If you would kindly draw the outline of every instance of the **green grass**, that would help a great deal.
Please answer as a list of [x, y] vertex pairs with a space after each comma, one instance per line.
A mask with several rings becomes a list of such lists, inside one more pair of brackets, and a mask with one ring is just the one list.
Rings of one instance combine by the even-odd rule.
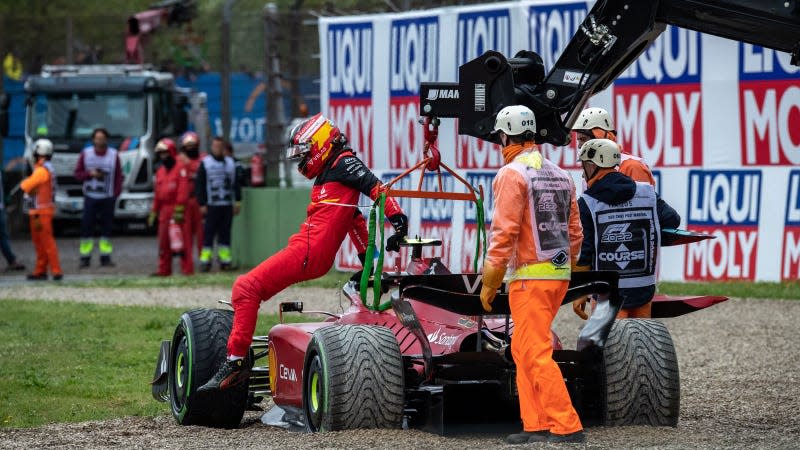
[[[197, 274], [190, 276], [175, 275], [170, 277], [126, 276], [111, 278], [99, 278], [94, 280], [82, 282], [72, 282], [64, 283], [65, 286], [78, 287], [134, 288], [182, 287], [213, 286], [231, 287], [238, 276], [246, 272], [246, 269], [241, 271]], [[332, 270], [320, 278], [303, 282], [296, 285], [302, 287], [310, 287], [333, 288], [341, 286], [353, 274]]]
[[[149, 382], [152, 378], [161, 340], [170, 338], [183, 310], [159, 307], [126, 307], [88, 304], [8, 300], [0, 302], [0, 395], [0, 427], [31, 427], [53, 422], [72, 422], [134, 415], [149, 416], [167, 413], [167, 404], [156, 402], [151, 396]], [[277, 315], [264, 315], [259, 318], [257, 334], [266, 334], [268, 329], [277, 322]]]
[[778, 283], [774, 282], [760, 282], [728, 281], [725, 282], [687, 283], [681, 282], [660, 282], [658, 286], [658, 292], [673, 295], [709, 295], [726, 296], [732, 298], [784, 299], [791, 299], [800, 300], [800, 281]]

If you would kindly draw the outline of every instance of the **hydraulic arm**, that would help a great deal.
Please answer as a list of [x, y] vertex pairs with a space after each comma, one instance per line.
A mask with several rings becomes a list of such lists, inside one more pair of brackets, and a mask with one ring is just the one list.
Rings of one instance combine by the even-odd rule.
[[664, 30], [668, 24], [792, 53], [792, 64], [800, 64], [800, 1], [766, 0], [635, 0], [600, 0], [594, 6], [555, 64], [546, 75], [540, 57], [532, 52], [521, 52], [509, 59], [499, 53], [490, 51], [459, 67], [459, 81], [455, 83], [422, 83], [420, 91], [420, 111], [423, 116], [459, 117], [458, 133], [492, 141], [491, 131], [495, 114], [504, 107], [513, 104], [524, 104], [535, 112], [538, 131], [537, 142], [561, 146], [570, 143], [569, 131], [588, 98], [609, 86]]

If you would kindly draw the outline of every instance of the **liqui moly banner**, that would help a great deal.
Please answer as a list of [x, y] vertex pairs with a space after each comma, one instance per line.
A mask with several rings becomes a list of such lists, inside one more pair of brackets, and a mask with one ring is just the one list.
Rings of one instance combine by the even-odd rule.
[[[787, 54], [670, 26], [608, 89], [589, 100], [589, 105], [604, 107], [612, 113], [620, 143], [625, 150], [644, 159], [654, 171], [658, 192], [682, 217], [681, 227], [713, 234], [717, 238], [683, 247], [663, 249], [660, 270], [662, 280], [791, 280], [800, 277], [800, 73]], [[389, 181], [422, 158], [422, 128], [417, 122], [420, 81], [457, 81], [458, 66], [492, 49], [511, 57], [520, 50], [533, 50], [542, 56], [547, 71], [553, 66], [588, 13], [594, 2], [553, 0], [495, 3], [390, 14], [320, 18], [321, 106], [347, 134], [354, 148], [382, 180]], [[444, 247], [425, 249], [425, 256], [439, 256], [452, 271], [471, 271], [476, 257], [477, 213], [474, 204], [433, 200], [401, 200], [410, 219], [410, 235], [444, 240]], [[492, 179], [503, 161], [497, 145], [456, 134], [456, 120], [443, 119], [438, 140], [443, 160], [476, 187], [481, 184], [485, 193], [484, 210], [488, 230], [492, 212]], [[542, 146], [542, 154], [571, 173], [582, 190], [576, 144], [564, 147]], [[337, 267], [346, 270], [361, 267], [349, 241], [337, 257]], [[385, 255], [386, 269], [403, 268], [409, 255], [405, 252]], [[396, 187], [415, 190], [420, 181], [417, 174]], [[459, 190], [459, 183], [452, 177], [443, 178], [444, 190]], [[438, 180], [430, 175], [421, 181], [425, 189], [438, 189]], [[386, 222], [385, 233], [393, 232]]]

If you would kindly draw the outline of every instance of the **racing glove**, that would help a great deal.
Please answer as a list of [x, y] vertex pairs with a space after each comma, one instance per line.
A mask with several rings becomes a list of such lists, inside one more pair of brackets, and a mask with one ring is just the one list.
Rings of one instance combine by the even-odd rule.
[[181, 224], [182, 224], [184, 220], [185, 206], [183, 205], [176, 205], [173, 212], [172, 218], [176, 223]]
[[485, 263], [484, 266], [482, 281], [482, 286], [480, 294], [480, 298], [483, 308], [487, 312], [492, 312], [491, 304], [495, 298], [498, 289], [501, 285], [506, 272], [506, 267], [495, 267]]
[[157, 216], [157, 212], [155, 211], [151, 211], [148, 216], [147, 219], [147, 226], [151, 228], [154, 226]]
[[385, 250], [390, 251], [399, 252], [400, 248], [400, 244], [406, 238], [408, 231], [408, 219], [406, 215], [401, 213], [399, 213], [388, 218], [395, 231], [395, 233], [387, 239]]

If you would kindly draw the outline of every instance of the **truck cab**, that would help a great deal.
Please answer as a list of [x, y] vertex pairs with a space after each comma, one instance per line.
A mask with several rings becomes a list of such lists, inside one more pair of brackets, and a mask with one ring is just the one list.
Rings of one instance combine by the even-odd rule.
[[83, 205], [82, 183], [73, 176], [80, 152], [91, 143], [91, 132], [99, 126], [109, 131], [109, 146], [118, 149], [123, 175], [123, 189], [116, 206], [116, 217], [123, 220], [142, 220], [147, 217], [153, 199], [154, 147], [161, 137], [177, 137], [188, 128], [190, 115], [202, 140], [206, 140], [208, 119], [205, 94], [177, 87], [172, 74], [156, 71], [149, 65], [91, 65], [87, 66], [44, 66], [41, 74], [30, 78], [25, 84], [27, 110], [25, 136], [26, 142], [25, 157], [30, 163], [32, 143], [39, 138], [49, 138], [55, 146], [52, 161], [58, 184], [55, 198], [57, 219], [76, 219], [81, 216]]

